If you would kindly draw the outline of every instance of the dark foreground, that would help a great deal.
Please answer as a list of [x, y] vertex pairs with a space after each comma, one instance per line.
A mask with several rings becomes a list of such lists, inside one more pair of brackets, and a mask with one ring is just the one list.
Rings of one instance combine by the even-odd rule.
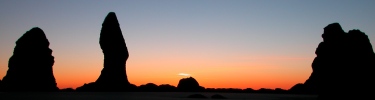
[[[212, 99], [211, 96], [217, 94], [221, 95], [227, 98], [226, 100], [317, 100], [317, 95], [304, 95], [282, 94], [268, 94], [246, 93], [216, 93], [194, 92], [111, 92], [57, 92], [55, 93], [0, 93], [0, 100], [197, 100]], [[201, 94], [209, 98], [188, 98], [188, 96], [194, 94]]]

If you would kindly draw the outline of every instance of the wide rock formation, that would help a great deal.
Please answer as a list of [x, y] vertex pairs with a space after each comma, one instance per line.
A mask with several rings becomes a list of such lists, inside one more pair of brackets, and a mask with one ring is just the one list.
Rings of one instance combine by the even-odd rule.
[[196, 79], [195, 79], [192, 77], [187, 77], [189, 78], [184, 78], [180, 80], [179, 81], [178, 85], [177, 87], [178, 91], [186, 91], [193, 92], [200, 91], [204, 90], [204, 87], [200, 86]]
[[2, 90], [7, 91], [58, 91], [53, 73], [54, 58], [52, 55], [52, 51], [49, 47], [49, 42], [47, 38], [42, 29], [35, 27], [28, 31], [21, 37], [16, 41], [16, 45], [14, 49], [13, 55], [10, 57], [8, 65], [8, 70], [2, 81]]
[[[114, 12], [110, 12], [106, 17], [102, 25], [99, 42], [103, 53], [104, 55], [104, 67], [101, 72], [101, 74], [98, 79], [94, 83], [86, 84], [87, 87], [92, 87], [94, 88], [88, 90], [99, 91], [122, 91], [127, 90], [125, 89], [131, 85], [128, 81], [126, 71], [126, 60], [127, 60], [129, 56], [126, 44], [124, 39], [115, 13]], [[87, 88], [85, 87], [81, 87], [77, 90]]]
[[373, 79], [373, 75], [371, 71], [371, 67], [375, 67], [375, 55], [372, 46], [368, 37], [366, 34], [358, 30], [350, 30], [348, 33], [344, 32], [339, 23], [332, 23], [324, 28], [324, 33], [322, 34], [323, 42], [321, 42], [315, 52], [317, 56], [312, 63], [312, 67], [313, 71], [311, 75], [302, 86], [300, 85], [295, 85], [301, 88], [298, 90], [308, 93], [315, 93], [319, 94], [320, 99], [332, 96], [336, 97], [340, 97], [347, 94], [352, 95], [351, 93], [359, 94], [364, 93], [363, 89], [374, 89], [373, 82], [369, 79]]

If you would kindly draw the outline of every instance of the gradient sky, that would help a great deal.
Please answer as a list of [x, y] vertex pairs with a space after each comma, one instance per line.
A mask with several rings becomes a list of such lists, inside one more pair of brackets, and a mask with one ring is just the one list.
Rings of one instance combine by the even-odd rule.
[[99, 37], [102, 23], [106, 15], [110, 12], [116, 12], [130, 55], [127, 64], [127, 73], [129, 81], [134, 84], [139, 85], [148, 83], [177, 85], [179, 80], [184, 77], [177, 74], [182, 73], [191, 74], [203, 86], [207, 88], [279, 88], [288, 89], [297, 83], [303, 83], [312, 73], [311, 64], [315, 56], [315, 49], [322, 40], [321, 36], [324, 27], [333, 22], [339, 22], [345, 31], [359, 29], [367, 34], [372, 44], [375, 45], [375, 0], [369, 0], [0, 0], [0, 78], [4, 77], [8, 68], [8, 60], [12, 55], [16, 40], [33, 27], [40, 27], [45, 33], [50, 42], [50, 48], [52, 49], [55, 62], [53, 68], [55, 78], [59, 88], [77, 87], [90, 82], [94, 82], [98, 77], [103, 66], [103, 55], [99, 45]]

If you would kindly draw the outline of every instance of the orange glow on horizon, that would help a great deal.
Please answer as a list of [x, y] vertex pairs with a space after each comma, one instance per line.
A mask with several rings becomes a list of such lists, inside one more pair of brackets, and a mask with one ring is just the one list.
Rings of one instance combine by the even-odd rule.
[[[208, 60], [184, 58], [186, 60], [178, 60], [170, 59], [166, 58], [157, 60], [146, 59], [145, 63], [129, 59], [127, 63], [127, 72], [128, 80], [133, 84], [139, 86], [143, 84], [152, 83], [159, 85], [164, 84], [169, 84], [175, 86], [177, 86], [180, 79], [187, 77], [176, 75], [179, 73], [188, 73], [198, 81], [200, 85], [206, 88], [242, 88], [240, 89], [250, 88], [254, 89], [267, 88], [273, 89], [277, 88], [288, 89], [298, 83], [303, 83], [307, 79], [311, 72], [312, 71], [299, 72], [300, 76], [295, 76], [296, 73], [287, 72], [294, 69], [286, 69], [274, 64], [270, 64], [263, 62], [251, 62], [239, 61], [235, 63], [212, 63], [219, 61], [212, 60]], [[86, 64], [78, 64], [78, 62], [73, 66], [69, 67], [76, 67], [89, 66], [91, 69], [73, 70], [64, 70], [61, 63], [56, 63], [54, 67], [56, 71], [54, 74], [59, 88], [76, 88], [83, 85], [85, 83], [95, 82], [99, 76], [102, 69], [102, 60], [98, 59], [97, 61], [91, 61], [87, 60]], [[194, 63], [189, 63], [190, 61], [194, 61]], [[173, 67], [175, 66], [182, 66], [180, 67]]]
[[[298, 83], [302, 83], [311, 75], [311, 63], [314, 58], [295, 57], [285, 56], [263, 56], [257, 55], [249, 56], [241, 54], [235, 55], [226, 55], [200, 54], [171, 52], [165, 53], [167, 55], [160, 56], [150, 54], [149, 56], [142, 53], [138, 53], [129, 48], [130, 56], [126, 65], [128, 80], [133, 84], [139, 86], [143, 84], [152, 83], [159, 85], [166, 84], [177, 86], [180, 79], [186, 76], [179, 76], [178, 73], [188, 73], [198, 81], [200, 85], [206, 88], [242, 88], [240, 89], [250, 88], [254, 89], [267, 88], [273, 89], [277, 88], [288, 89]], [[55, 78], [57, 85], [60, 89], [67, 88], [76, 88], [86, 83], [95, 82], [99, 76], [103, 67], [103, 54], [98, 46], [98, 49], [86, 50], [91, 52], [79, 52], [79, 56], [74, 53], [62, 53], [65, 52], [72, 52], [74, 51], [56, 49], [52, 48], [55, 62], [53, 68]], [[1, 69], [0, 76], [4, 77], [8, 68], [7, 66], [9, 58], [12, 54], [10, 53], [5, 57], [1, 57], [0, 68], [4, 68], [6, 69]]]

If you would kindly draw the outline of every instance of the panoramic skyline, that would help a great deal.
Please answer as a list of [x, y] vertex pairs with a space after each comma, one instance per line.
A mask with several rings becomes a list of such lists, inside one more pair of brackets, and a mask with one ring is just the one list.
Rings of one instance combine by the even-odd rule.
[[68, 0], [62, 1], [34, 0], [36, 1], [0, 1], [0, 43], [0, 78], [4, 77], [8, 68], [8, 60], [12, 56], [16, 41], [27, 31], [34, 27], [39, 27], [44, 31], [50, 43], [55, 62], [53, 69], [58, 88], [75, 88], [84, 84], [95, 81], [98, 77], [103, 66], [103, 54], [99, 44], [100, 32], [104, 18], [110, 12], [116, 13], [129, 53], [129, 57], [127, 61], [127, 75], [130, 83], [137, 85], [149, 83], [162, 84], [170, 84], [176, 86], [180, 79], [189, 75], [197, 79], [200, 85], [209, 88], [279, 88], [288, 89], [297, 83], [304, 83], [311, 73], [311, 64], [315, 56], [315, 51], [319, 43], [323, 41], [321, 37], [324, 27], [331, 23], [338, 22], [346, 32], [353, 29], [358, 29], [367, 34], [373, 45], [375, 40], [375, 23], [373, 10], [375, 2], [371, 0], [351, 1], [337, 1], [333, 0], [309, 1], [290, 0], [286, 1], [268, 0], [192, 0], [188, 1], [176, 0], [146, 0], [92, 1], [88, 2], [83, 0], [79, 1]]

